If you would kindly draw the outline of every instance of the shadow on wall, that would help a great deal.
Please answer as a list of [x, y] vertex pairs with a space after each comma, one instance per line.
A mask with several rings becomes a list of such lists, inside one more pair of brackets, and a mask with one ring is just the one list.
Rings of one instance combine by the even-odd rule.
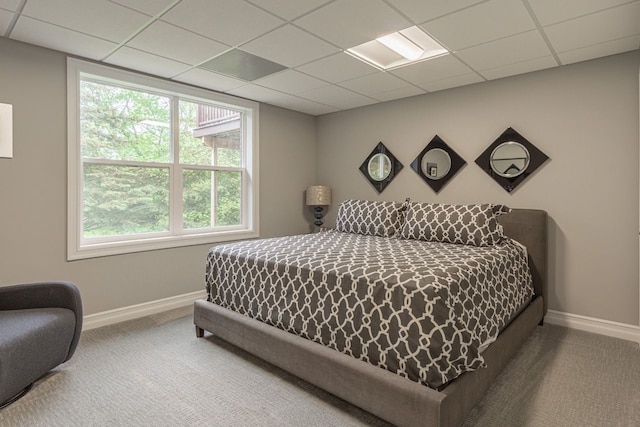
[[[567, 259], [567, 239], [565, 234], [552, 217], [548, 215], [548, 236], [547, 249], [548, 253], [547, 260], [547, 278], [548, 282], [547, 299], [548, 309], [563, 311], [563, 306], [562, 301], [565, 301], [568, 296], [564, 294], [562, 284], [567, 283], [566, 268], [556, 265], [560, 255], [563, 259]], [[557, 276], [562, 274], [562, 278]]]

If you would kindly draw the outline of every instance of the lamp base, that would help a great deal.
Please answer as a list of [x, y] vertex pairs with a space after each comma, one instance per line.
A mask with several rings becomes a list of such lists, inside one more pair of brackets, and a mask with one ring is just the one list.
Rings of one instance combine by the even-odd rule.
[[316, 206], [314, 209], [315, 213], [314, 214], [315, 219], [316, 219], [314, 223], [317, 227], [321, 227], [323, 223], [322, 219], [323, 217], [323, 207], [321, 206]]

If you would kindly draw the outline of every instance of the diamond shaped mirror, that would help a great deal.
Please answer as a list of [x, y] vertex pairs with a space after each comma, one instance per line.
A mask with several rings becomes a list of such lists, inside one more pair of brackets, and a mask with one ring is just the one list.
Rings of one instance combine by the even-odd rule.
[[376, 190], [380, 193], [384, 190], [400, 171], [403, 167], [402, 163], [394, 156], [382, 142], [380, 142], [364, 161], [359, 168]]
[[500, 185], [508, 192], [511, 192], [546, 161], [550, 158], [516, 131], [510, 127], [501, 135], [478, 157], [475, 162]]
[[455, 176], [458, 172], [466, 163], [460, 156], [439, 137], [436, 135], [414, 160], [411, 165], [412, 169], [437, 193], [446, 185], [449, 180]]

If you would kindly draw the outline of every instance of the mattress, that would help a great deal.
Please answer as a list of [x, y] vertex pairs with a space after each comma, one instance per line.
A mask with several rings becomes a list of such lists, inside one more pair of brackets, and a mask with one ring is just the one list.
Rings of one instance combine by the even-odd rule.
[[483, 247], [400, 239], [330, 231], [319, 233], [234, 243], [211, 248], [207, 258], [206, 281], [208, 301], [318, 343], [411, 380], [438, 389], [461, 374], [484, 366], [482, 350], [532, 297], [533, 291], [526, 250], [522, 245], [509, 239], [499, 244]]

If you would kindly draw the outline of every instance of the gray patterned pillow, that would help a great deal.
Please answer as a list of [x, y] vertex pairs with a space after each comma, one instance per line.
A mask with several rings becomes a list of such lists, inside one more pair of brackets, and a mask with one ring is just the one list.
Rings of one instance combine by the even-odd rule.
[[431, 204], [410, 202], [406, 214], [406, 219], [402, 231], [402, 237], [406, 239], [412, 239], [480, 246], [487, 246], [502, 242], [505, 238], [502, 227], [497, 220], [497, 216], [511, 212], [509, 208], [503, 205], [486, 204], [464, 205]]
[[336, 225], [336, 230], [344, 232], [387, 237], [393, 236], [401, 230], [404, 219], [402, 208], [403, 203], [384, 201], [350, 200], [346, 200], [341, 203], [339, 207]]

